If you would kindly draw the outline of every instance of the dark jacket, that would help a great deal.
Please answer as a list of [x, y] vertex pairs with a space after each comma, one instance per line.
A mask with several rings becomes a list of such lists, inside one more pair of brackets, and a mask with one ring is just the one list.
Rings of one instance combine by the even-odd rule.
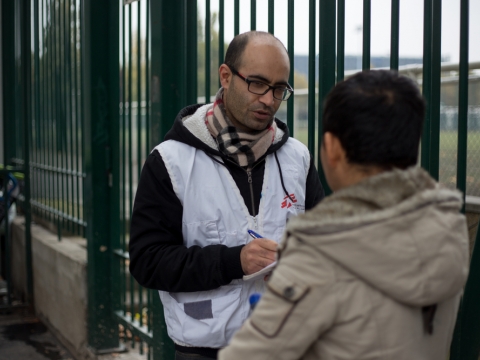
[[[210, 290], [228, 284], [235, 279], [239, 279], [244, 275], [240, 260], [240, 252], [243, 246], [228, 247], [224, 245], [212, 245], [204, 247], [194, 246], [187, 248], [183, 245], [182, 226], [183, 207], [176, 195], [164, 163], [159, 153], [155, 150], [148, 157], [143, 167], [137, 190], [131, 221], [129, 249], [130, 257], [130, 272], [141, 285], [148, 288], [172, 292], [186, 292]], [[288, 140], [289, 134], [288, 129], [284, 123], [275, 118], [277, 126], [286, 133], [281, 141], [272, 145], [264, 156], [257, 161], [252, 170], [253, 188], [253, 205], [246, 171], [224, 155], [205, 144], [189, 131], [183, 124], [183, 119], [192, 114], [202, 105], [193, 105], [185, 108], [179, 113], [171, 130], [167, 134], [164, 140], [175, 140], [199, 149], [212, 156], [220, 156], [235, 181], [251, 215], [257, 214], [259, 205], [265, 167], [265, 156], [276, 151]], [[306, 185], [306, 210], [315, 206], [325, 195], [312, 159]]]

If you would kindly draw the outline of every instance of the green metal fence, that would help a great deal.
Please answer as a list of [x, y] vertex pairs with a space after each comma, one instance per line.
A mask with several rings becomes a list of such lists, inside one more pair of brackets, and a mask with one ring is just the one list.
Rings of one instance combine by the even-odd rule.
[[33, 51], [32, 55], [31, 120], [31, 156], [30, 163], [32, 186], [32, 207], [34, 215], [56, 225], [59, 241], [63, 232], [84, 236], [86, 224], [84, 216], [83, 185], [85, 174], [83, 166], [83, 106], [81, 56], [82, 46], [81, 0], [40, 0], [31, 2], [32, 10], [31, 30]]
[[[143, 162], [153, 147], [160, 142], [170, 128], [179, 109], [200, 99], [208, 101], [218, 88], [217, 69], [228, 45], [224, 35], [227, 28], [239, 33], [243, 7], [248, 3], [250, 28], [257, 29], [260, 1], [218, 1], [108, 0], [17, 0], [2, 3], [2, 24], [3, 35], [13, 31], [22, 41], [6, 36], [2, 41], [3, 56], [4, 118], [16, 121], [6, 121], [4, 145], [6, 162], [11, 165], [24, 166], [26, 178], [25, 206], [31, 205], [35, 219], [54, 225], [60, 241], [67, 233], [85, 236], [88, 243], [89, 345], [100, 352], [118, 349], [120, 337], [151, 359], [173, 358], [173, 345], [166, 333], [161, 306], [157, 292], [141, 288], [128, 273], [128, 246], [131, 209]], [[454, 178], [455, 186], [465, 193], [467, 189], [467, 151], [474, 136], [468, 129], [468, 120], [472, 124], [479, 105], [468, 102], [468, 90], [477, 82], [468, 70], [468, 0], [461, 0], [461, 36], [460, 63], [457, 69], [458, 89], [458, 106], [442, 104], [442, 72], [440, 51], [441, 31], [441, 0], [424, 0], [424, 44], [423, 65], [418, 76], [428, 107], [422, 144], [421, 165], [442, 182]], [[322, 100], [335, 83], [350, 75], [345, 68], [345, 0], [308, 0], [308, 8], [298, 8], [293, 0], [279, 1], [267, 0], [267, 30], [272, 33], [281, 26], [287, 26], [287, 48], [293, 70], [295, 50], [294, 31], [294, 12], [304, 12], [309, 27], [308, 88], [299, 91], [279, 110], [294, 136], [304, 141], [312, 153], [318, 155], [321, 136]], [[480, 339], [479, 316], [480, 290], [473, 285], [480, 279], [480, 254], [477, 246], [473, 252], [471, 274], [466, 287], [451, 353], [451, 359], [477, 359]], [[399, 0], [391, 0], [390, 68], [403, 70], [399, 65]], [[362, 70], [370, 69], [371, 0], [363, 0]], [[454, 141], [455, 168], [444, 175], [441, 153], [448, 132], [448, 141]], [[275, 15], [279, 7], [286, 7], [288, 16], [280, 22]], [[306, 122], [297, 118], [297, 109], [306, 113]], [[226, 5], [233, 7], [232, 17], [225, 12]], [[218, 5], [218, 13], [212, 11], [212, 4]], [[293, 71], [289, 82], [295, 87]], [[447, 125], [449, 116], [456, 118]]]

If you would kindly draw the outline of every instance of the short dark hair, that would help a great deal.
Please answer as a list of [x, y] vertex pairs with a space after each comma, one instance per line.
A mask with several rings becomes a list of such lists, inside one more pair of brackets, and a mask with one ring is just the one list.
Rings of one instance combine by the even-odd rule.
[[235, 69], [239, 69], [241, 65], [242, 60], [242, 56], [244, 52], [247, 45], [252, 37], [263, 36], [270, 37], [278, 41], [285, 49], [287, 51], [284, 45], [280, 40], [270, 33], [262, 31], [249, 31], [238, 35], [233, 38], [228, 47], [225, 56], [224, 63], [228, 66]]
[[417, 85], [414, 81], [393, 71], [381, 70], [361, 72], [344, 81], [337, 84], [328, 95], [324, 103], [323, 118], [323, 133], [329, 132], [339, 138], [341, 144], [345, 150], [347, 158], [350, 163], [365, 165], [373, 165], [388, 169], [395, 167], [404, 169], [417, 163], [419, 143], [421, 137], [425, 112], [425, 101], [421, 94]]

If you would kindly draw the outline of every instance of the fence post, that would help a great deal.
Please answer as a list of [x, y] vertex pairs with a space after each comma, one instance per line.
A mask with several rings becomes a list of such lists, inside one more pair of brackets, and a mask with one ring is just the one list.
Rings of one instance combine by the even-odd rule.
[[2, 84], [3, 106], [3, 146], [4, 162], [7, 166], [14, 153], [14, 151], [15, 111], [15, 36], [12, 35], [15, 34], [15, 5], [14, 1], [2, 1], [0, 5], [2, 8], [1, 17], [2, 37], [1, 43], [2, 49]]
[[[165, 135], [170, 129], [178, 112], [184, 106], [187, 93], [186, 88], [197, 82], [186, 78], [187, 58], [197, 51], [193, 49], [186, 49], [186, 43], [191, 44], [192, 40], [187, 42], [186, 33], [187, 26], [185, 13], [187, 4], [186, 0], [178, 1], [151, 0], [151, 13], [156, 15], [151, 17], [151, 32], [152, 36], [151, 49], [151, 79], [152, 88], [151, 97], [152, 109], [150, 139], [150, 143], [155, 146], [162, 141]], [[153, 314], [153, 359], [174, 359], [174, 346], [167, 334], [163, 316], [163, 309], [157, 293], [153, 295], [154, 299]]]
[[88, 256], [87, 274], [88, 288], [88, 343], [98, 354], [118, 350], [119, 340], [117, 322], [113, 318], [112, 290], [114, 286], [112, 279], [113, 246], [111, 239], [110, 193], [111, 155], [112, 138], [110, 131], [112, 124], [118, 121], [118, 80], [112, 81], [119, 75], [118, 30], [119, 5], [117, 0], [83, 0], [82, 12], [83, 22], [83, 76], [84, 120], [83, 128], [84, 150], [83, 154], [86, 177], [84, 183], [84, 212], [87, 225], [86, 232]]
[[468, 279], [465, 288], [463, 297], [461, 302], [450, 352], [450, 360], [478, 360], [480, 355], [480, 313], [478, 310], [478, 304], [480, 304], [480, 290], [478, 283], [480, 276], [480, 223], [479, 223], [470, 264], [470, 270]]
[[159, 144], [171, 127], [177, 114], [185, 104], [186, 92], [186, 73], [185, 58], [186, 54], [185, 39], [186, 26], [185, 21], [185, 0], [179, 1], [171, 1], [151, 0], [151, 32], [152, 36], [151, 43], [151, 81], [152, 87], [151, 98], [152, 106], [151, 129], [150, 133], [152, 146]]
[[441, 66], [441, 11], [442, 4], [441, 0], [424, 0], [424, 41], [423, 80], [422, 82], [423, 94], [426, 99], [427, 105], [424, 127], [421, 144], [421, 165], [430, 173], [432, 177], [438, 180], [439, 174], [440, 110], [440, 88]]
[[326, 0], [319, 3], [320, 19], [319, 46], [319, 78], [318, 76], [319, 86], [318, 115], [318, 162], [317, 166], [321, 181], [324, 187], [326, 196], [331, 193], [323, 171], [320, 159], [320, 155], [322, 140], [323, 128], [322, 123], [323, 103], [325, 98], [335, 84], [335, 74], [336, 58], [335, 54], [336, 26], [336, 0]]
[[[480, 278], [480, 223], [477, 232], [473, 252], [470, 264], [470, 271], [457, 319], [457, 321], [451, 348], [451, 360], [478, 360], [480, 353], [480, 314], [478, 311], [478, 304], [480, 304], [480, 291], [478, 285]], [[469, 0], [461, 0], [460, 9], [460, 61], [459, 84], [458, 139], [457, 162], [457, 188], [462, 192], [465, 200], [466, 186], [467, 156], [468, 116], [468, 65], [469, 43]], [[461, 212], [465, 212], [465, 203]]]
[[21, 76], [22, 90], [21, 111], [23, 138], [23, 158], [24, 162], [23, 166], [24, 176], [24, 195], [23, 210], [25, 213], [25, 255], [26, 271], [27, 293], [27, 303], [33, 306], [33, 276], [31, 230], [30, 184], [30, 166], [31, 118], [31, 57], [31, 4], [30, 0], [23, 0], [21, 10]]

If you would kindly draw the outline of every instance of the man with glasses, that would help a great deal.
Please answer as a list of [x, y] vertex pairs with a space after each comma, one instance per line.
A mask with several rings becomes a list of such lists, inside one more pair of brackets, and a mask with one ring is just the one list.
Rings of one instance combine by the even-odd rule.
[[[304, 145], [290, 137], [286, 125], [274, 117], [281, 103], [292, 95], [293, 89], [288, 83], [290, 70], [288, 53], [282, 43], [270, 33], [252, 31], [236, 36], [231, 43], [219, 71], [221, 86], [213, 104], [189, 106], [180, 111], [174, 124], [164, 141], [153, 150], [144, 166], [137, 191], [131, 222], [130, 255], [130, 272], [142, 286], [158, 290], [162, 301], [169, 335], [175, 343], [177, 359], [215, 359], [219, 349], [227, 345], [234, 332], [238, 330], [249, 313], [249, 295], [264, 290], [264, 275], [244, 281], [244, 277], [256, 273], [275, 261], [277, 246], [289, 218], [315, 206], [325, 196], [310, 154]], [[248, 230], [252, 230], [264, 238], [250, 238]]]

